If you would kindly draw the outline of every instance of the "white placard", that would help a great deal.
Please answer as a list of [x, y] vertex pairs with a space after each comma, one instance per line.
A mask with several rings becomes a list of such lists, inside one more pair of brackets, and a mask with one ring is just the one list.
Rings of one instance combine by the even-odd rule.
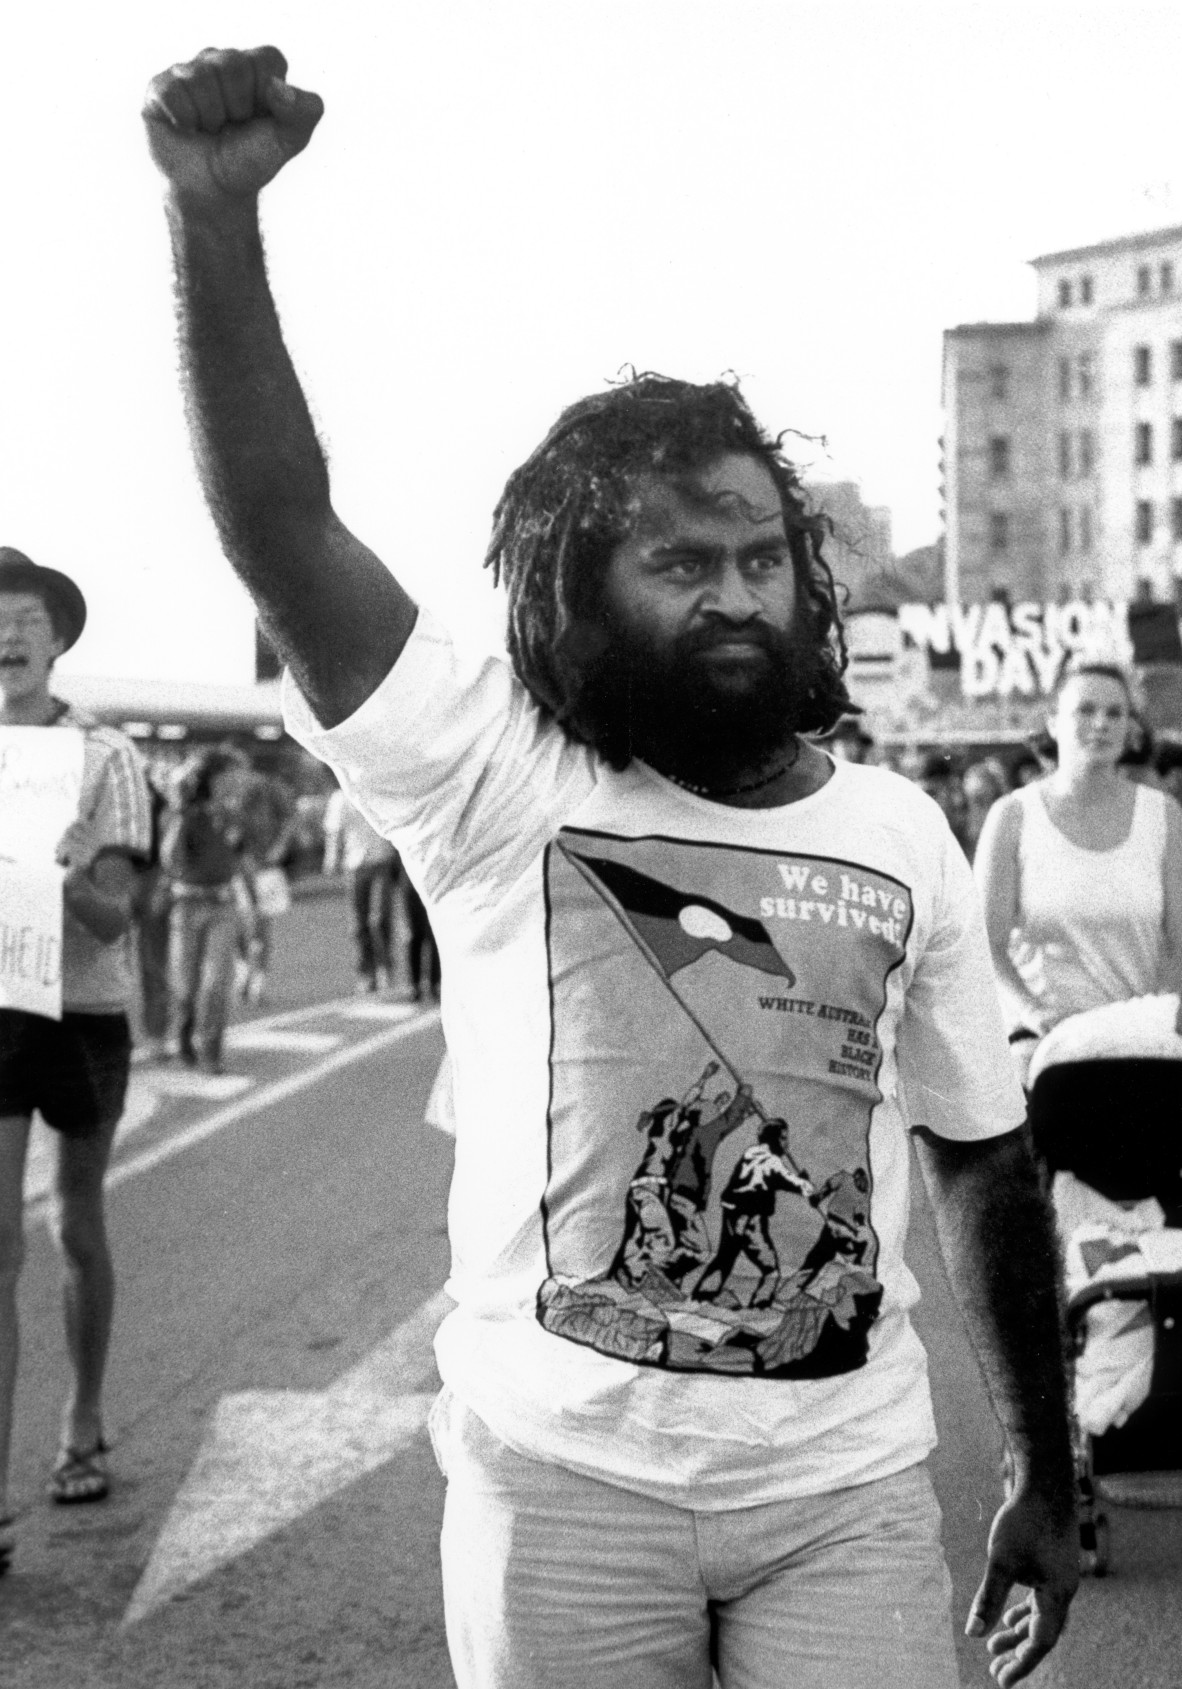
[[60, 1020], [62, 1011], [63, 872], [54, 857], [63, 834], [77, 817], [81, 795], [85, 747], [83, 734], [78, 729], [57, 727], [0, 727], [0, 1004]]
[[53, 864], [16, 863], [0, 859], [0, 1005], [60, 1020], [62, 1011], [61, 955], [62, 951], [62, 887], [65, 870]]
[[77, 817], [82, 787], [84, 751], [84, 736], [78, 729], [58, 727], [0, 727], [0, 858], [26, 863], [52, 864], [60, 838]]

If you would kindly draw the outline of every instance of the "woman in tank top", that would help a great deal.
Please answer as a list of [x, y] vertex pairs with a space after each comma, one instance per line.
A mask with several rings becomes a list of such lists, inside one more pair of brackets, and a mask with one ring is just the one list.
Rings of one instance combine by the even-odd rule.
[[1075, 667], [1060, 684], [1050, 729], [1058, 747], [1058, 766], [1050, 775], [1010, 794], [993, 806], [982, 832], [974, 865], [1001, 995], [1011, 1034], [1041, 1036], [1066, 1016], [1143, 995], [1178, 990], [1182, 983], [1182, 809], [1158, 790], [1129, 781], [1118, 768], [1130, 722], [1132, 696], [1120, 669], [1098, 663]]

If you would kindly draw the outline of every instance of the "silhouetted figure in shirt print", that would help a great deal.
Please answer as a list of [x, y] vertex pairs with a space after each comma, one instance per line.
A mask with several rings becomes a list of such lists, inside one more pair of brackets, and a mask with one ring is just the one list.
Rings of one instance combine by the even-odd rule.
[[723, 1231], [719, 1248], [694, 1292], [696, 1300], [716, 1301], [723, 1292], [740, 1257], [746, 1256], [761, 1274], [749, 1304], [754, 1309], [771, 1305], [781, 1280], [779, 1259], [768, 1229], [779, 1192], [787, 1192], [808, 1198], [814, 1193], [806, 1174], [795, 1169], [788, 1158], [788, 1125], [783, 1119], [766, 1120], [755, 1145], [743, 1153], [721, 1197]]
[[663, 1268], [675, 1250], [676, 1238], [668, 1207], [670, 1166], [680, 1153], [687, 1136], [697, 1122], [706, 1084], [720, 1070], [718, 1062], [709, 1062], [700, 1077], [680, 1101], [667, 1096], [638, 1118], [637, 1130], [646, 1133], [646, 1147], [627, 1190], [624, 1234], [608, 1274], [627, 1288], [638, 1288], [651, 1267]]

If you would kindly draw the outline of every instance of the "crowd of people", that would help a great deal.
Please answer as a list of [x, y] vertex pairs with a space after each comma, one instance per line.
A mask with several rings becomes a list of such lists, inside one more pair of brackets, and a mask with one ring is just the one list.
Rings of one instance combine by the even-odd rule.
[[292, 908], [293, 893], [323, 877], [349, 885], [358, 991], [401, 990], [415, 1001], [439, 993], [439, 965], [424, 907], [402, 870], [396, 849], [376, 834], [338, 788], [326, 797], [299, 795], [281, 774], [256, 768], [241, 747], [226, 742], [202, 747], [179, 761], [171, 757], [149, 758], [146, 769], [153, 820], [151, 848], [137, 881], [132, 915], [138, 966], [138, 1054], [149, 1061], [173, 1060], [215, 1075], [223, 1071], [225, 1035], [235, 996], [253, 1006], [263, 1002], [268, 989], [274, 921]]
[[[115, 1280], [104, 1217], [102, 1185], [135, 1054], [219, 1074], [235, 991], [253, 1005], [266, 993], [273, 919], [290, 903], [289, 878], [353, 870], [353, 860], [341, 860], [322, 800], [299, 795], [280, 774], [257, 767], [232, 743], [201, 746], [188, 754], [143, 756], [130, 737], [56, 698], [50, 684], [54, 663], [83, 633], [88, 607], [74, 580], [10, 547], [0, 547], [0, 727], [74, 731], [83, 747], [77, 812], [56, 849], [62, 871], [61, 1018], [0, 1006], [0, 1574], [11, 1560], [16, 1534], [6, 1497], [18, 1352], [17, 1288], [23, 1257], [24, 1171], [33, 1116], [39, 1113], [57, 1143], [53, 1229], [62, 1259], [65, 1324], [72, 1378], [48, 1488], [59, 1505], [101, 1501], [110, 1488], [101, 1396], [114, 1307]], [[386, 893], [378, 900], [383, 969], [376, 973], [369, 915], [354, 896], [361, 990], [395, 985], [390, 945], [390, 907], [400, 868], [396, 851], [386, 844], [381, 853]], [[413, 982], [422, 968], [426, 990], [438, 994], [439, 970], [424, 911], [416, 896], [407, 920]], [[340, 820], [355, 813], [339, 794], [328, 806]], [[0, 903], [0, 919], [10, 948], [8, 910]]]
[[[1058, 763], [1057, 742], [1049, 726], [1023, 741], [963, 752], [938, 744], [915, 742], [903, 746], [879, 745], [858, 717], [845, 717], [825, 742], [835, 756], [887, 766], [918, 784], [937, 802], [970, 862], [975, 858], [985, 819], [1001, 797], [1051, 776]], [[1135, 702], [1132, 682], [1118, 669], [1126, 692], [1127, 725], [1116, 765], [1128, 780], [1158, 789], [1182, 804], [1182, 739], [1167, 734], [1155, 735]], [[1082, 665], [1075, 662], [1064, 671], [1069, 675]]]

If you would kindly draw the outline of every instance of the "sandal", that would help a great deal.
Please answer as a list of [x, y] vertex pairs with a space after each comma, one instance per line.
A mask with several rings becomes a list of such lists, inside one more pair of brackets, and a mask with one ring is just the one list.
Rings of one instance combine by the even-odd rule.
[[53, 1469], [48, 1487], [51, 1498], [58, 1504], [75, 1504], [102, 1500], [109, 1494], [109, 1479], [105, 1457], [108, 1450], [101, 1437], [91, 1450], [85, 1452], [67, 1447], [63, 1448]]
[[4, 1575], [9, 1569], [16, 1546], [15, 1525], [16, 1521], [14, 1515], [7, 1515], [0, 1518], [0, 1576]]

